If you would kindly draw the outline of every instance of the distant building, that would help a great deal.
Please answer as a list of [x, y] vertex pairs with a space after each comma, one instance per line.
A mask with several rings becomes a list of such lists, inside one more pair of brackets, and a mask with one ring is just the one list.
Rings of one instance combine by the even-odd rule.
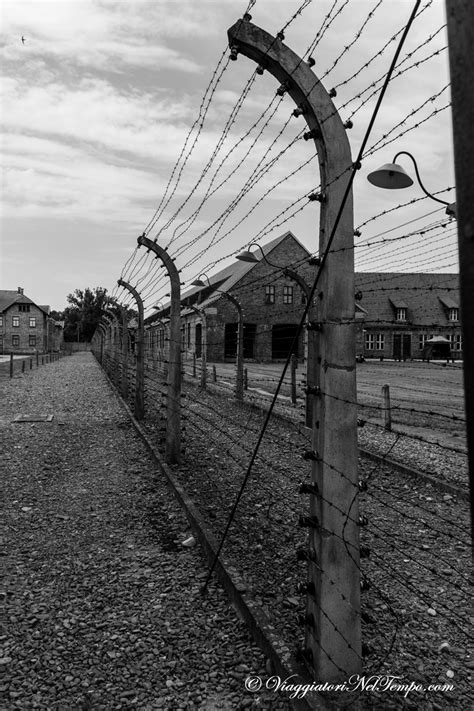
[[[315, 275], [315, 268], [310, 262], [312, 255], [291, 232], [287, 232], [266, 245], [262, 245], [265, 255], [274, 267], [264, 260], [260, 251], [254, 252], [258, 261], [254, 263], [238, 261], [210, 277], [210, 286], [195, 287], [185, 292], [182, 298], [182, 348], [185, 358], [195, 353], [198, 358], [201, 353], [202, 329], [201, 318], [191, 307], [207, 310], [207, 358], [211, 361], [222, 361], [235, 359], [237, 340], [238, 315], [236, 307], [224, 294], [228, 293], [237, 299], [242, 307], [244, 324], [244, 359], [261, 361], [284, 360], [292, 346], [306, 298], [304, 289], [282, 270], [286, 267], [291, 267], [305, 284], [310, 285]], [[169, 314], [169, 304], [146, 319], [149, 346], [162, 346], [165, 341], [166, 320]], [[304, 349], [302, 334], [292, 347], [295, 354], [302, 358]]]
[[[235, 359], [237, 335], [237, 309], [224, 294], [235, 296], [242, 308], [244, 325], [244, 359], [266, 362], [286, 359], [300, 321], [306, 298], [305, 290], [283, 270], [289, 266], [308, 287], [312, 286], [318, 268], [309, 252], [290, 231], [262, 246], [266, 258], [276, 267], [267, 263], [259, 250], [255, 251], [256, 263], [237, 261], [209, 277], [210, 285], [189, 289], [182, 295], [181, 328], [183, 358], [200, 357], [202, 348], [202, 318], [195, 310], [205, 308], [207, 316], [207, 357], [210, 362]], [[374, 273], [355, 273], [356, 354], [365, 357], [400, 359], [423, 358], [425, 344], [435, 336], [449, 340], [452, 357], [462, 359], [462, 340], [460, 320], [458, 274]], [[167, 350], [169, 307], [167, 303], [145, 320], [147, 351], [162, 354]], [[293, 351], [302, 359], [304, 352], [304, 332], [293, 345]]]
[[46, 305], [39, 305], [24, 294], [23, 288], [19, 287], [16, 291], [10, 290], [0, 290], [0, 353], [7, 354], [29, 354], [37, 352], [45, 352], [51, 350], [59, 350], [62, 340], [63, 324], [49, 317], [50, 308]]
[[[356, 293], [361, 299], [357, 302], [363, 315], [358, 321], [357, 353], [365, 357], [392, 358], [399, 360], [420, 359], [430, 353], [432, 357], [436, 357], [440, 350], [426, 349], [427, 342], [441, 337], [450, 343], [451, 358], [462, 359], [462, 336], [460, 318], [459, 274], [405, 273], [375, 273], [355, 273]], [[443, 358], [448, 353], [444, 347]]]

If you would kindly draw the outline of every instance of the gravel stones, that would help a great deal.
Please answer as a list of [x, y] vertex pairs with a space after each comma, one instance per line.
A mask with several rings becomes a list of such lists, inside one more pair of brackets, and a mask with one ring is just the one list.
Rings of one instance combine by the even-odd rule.
[[[387, 694], [365, 694], [358, 702], [361, 708], [416, 708], [430, 711], [437, 702], [444, 708], [467, 709], [471, 707], [470, 688], [472, 678], [467, 664], [469, 637], [468, 611], [471, 594], [467, 572], [469, 563], [469, 520], [467, 503], [454, 497], [447, 499], [429, 483], [411, 478], [387, 465], [361, 458], [359, 462], [359, 478], [367, 480], [367, 491], [360, 494], [360, 512], [369, 523], [361, 529], [361, 540], [371, 553], [361, 561], [362, 574], [371, 583], [362, 593], [364, 657], [364, 674], [395, 674], [405, 682], [417, 681], [427, 686], [438, 681], [449, 682], [437, 651], [440, 639], [448, 640], [452, 650], [448, 665], [456, 671], [453, 688], [427, 696], [389, 699]], [[297, 525], [300, 514], [307, 514], [307, 499], [298, 494], [300, 482], [308, 481], [310, 466], [300, 455], [308, 446], [307, 434], [297, 423], [275, 417], [271, 420], [223, 550], [225, 558], [242, 576], [255, 600], [271, 620], [279, 634], [290, 647], [303, 642], [305, 632], [297, 623], [295, 613], [305, 612], [305, 595], [295, 597], [296, 583], [306, 579], [306, 566], [296, 563], [295, 551], [306, 544], [307, 534]], [[186, 458], [174, 473], [196, 504], [208, 527], [218, 540], [223, 531], [246, 469], [264, 417], [262, 413], [214, 391], [203, 392], [188, 385], [184, 411], [186, 418]], [[143, 423], [159, 447], [160, 442], [149, 401], [150, 417]], [[386, 453], [391, 445], [382, 435], [379, 452]], [[439, 472], [444, 471], [444, 456], [439, 462]], [[405, 440], [405, 457], [408, 461], [408, 444]], [[415, 441], [415, 454], [420, 452]]]
[[[186, 519], [143, 444], [134, 431], [91, 354], [78, 354], [1, 384], [8, 418], [20, 412], [47, 410], [56, 412], [52, 423], [14, 423], [2, 419], [2, 439], [6, 449], [5, 505], [7, 586], [5, 596], [7, 627], [0, 664], [6, 672], [2, 688], [4, 709], [179, 709], [236, 708], [255, 699], [245, 691], [244, 682], [249, 672], [265, 675], [264, 659], [218, 586], [212, 581], [207, 599], [199, 591], [206, 568], [198, 550], [179, 545], [191, 535]], [[286, 700], [261, 696], [262, 708], [288, 708]]]

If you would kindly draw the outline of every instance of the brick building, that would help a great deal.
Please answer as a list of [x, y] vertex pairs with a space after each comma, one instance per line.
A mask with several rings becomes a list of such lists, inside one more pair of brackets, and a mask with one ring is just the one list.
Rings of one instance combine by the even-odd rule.
[[50, 307], [46, 305], [38, 305], [25, 295], [23, 288], [19, 287], [16, 291], [10, 290], [0, 290], [0, 354], [31, 354], [37, 351], [44, 352], [52, 349], [58, 350], [62, 341], [62, 324], [53, 320], [49, 316]]
[[363, 314], [362, 320], [358, 320], [357, 353], [367, 357], [385, 357], [403, 360], [423, 358], [427, 342], [434, 338], [449, 341], [452, 358], [462, 359], [462, 338], [460, 318], [459, 274], [395, 273], [355, 273], [356, 291], [361, 300], [357, 302]]
[[[260, 252], [255, 252], [258, 261], [254, 263], [238, 261], [210, 277], [210, 286], [192, 288], [184, 293], [182, 299], [182, 343], [185, 359], [195, 353], [200, 358], [202, 333], [201, 317], [190, 307], [205, 308], [207, 317], [207, 356], [210, 361], [235, 360], [237, 337], [238, 316], [236, 307], [221, 292], [229, 293], [238, 300], [242, 307], [244, 327], [244, 360], [268, 361], [285, 359], [295, 336], [305, 298], [304, 291], [298, 282], [283, 273], [284, 268], [291, 267], [309, 286], [314, 278], [315, 268], [310, 262], [312, 256], [290, 231], [263, 246], [265, 256], [273, 266], [266, 261]], [[163, 346], [169, 304], [154, 315], [146, 319], [149, 345]], [[293, 349], [296, 354], [302, 358], [304, 347], [302, 334]]]
[[[242, 307], [244, 326], [244, 359], [264, 362], [284, 360], [293, 341], [305, 301], [305, 292], [294, 279], [283, 273], [288, 266], [311, 287], [317, 272], [312, 256], [290, 231], [261, 247], [266, 257], [275, 267], [267, 263], [259, 251], [255, 251], [256, 263], [237, 261], [210, 277], [210, 285], [190, 289], [182, 295], [181, 327], [183, 357], [188, 360], [195, 353], [199, 359], [202, 348], [202, 317], [193, 309], [205, 308], [207, 316], [207, 359], [216, 362], [235, 359], [237, 335], [237, 309], [221, 292], [226, 292], [238, 299]], [[425, 345], [434, 336], [450, 342], [452, 358], [462, 358], [462, 341], [460, 319], [458, 274], [383, 273], [355, 273], [355, 291], [356, 353], [365, 357], [405, 359], [422, 358]], [[169, 303], [145, 320], [148, 348], [163, 353], [166, 345]], [[304, 354], [303, 333], [299, 338], [294, 351], [300, 359]]]

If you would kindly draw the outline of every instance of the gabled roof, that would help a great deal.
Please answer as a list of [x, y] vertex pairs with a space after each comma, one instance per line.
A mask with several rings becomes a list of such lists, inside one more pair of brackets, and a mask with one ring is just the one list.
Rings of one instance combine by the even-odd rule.
[[5, 312], [13, 305], [17, 303], [31, 304], [35, 306], [48, 315], [50, 309], [49, 305], [38, 305], [28, 297], [16, 290], [0, 290], [0, 312]]
[[[217, 301], [222, 296], [221, 292], [229, 292], [240, 280], [260, 263], [263, 259], [261, 250], [255, 250], [256, 262], [244, 262], [237, 259], [226, 267], [218, 272], [209, 276], [210, 287], [207, 287], [208, 291], [214, 289], [205, 300], [199, 304], [199, 308], [207, 307]], [[282, 242], [290, 237], [310, 256], [312, 255], [307, 249], [295, 236], [290, 230], [286, 232], [261, 247], [265, 256], [269, 256], [273, 250], [277, 248]], [[184, 292], [181, 296], [181, 301], [183, 302], [188, 299], [194, 301], [193, 297], [198, 297], [196, 296], [206, 288], [202, 287], [192, 287]], [[159, 314], [169, 308], [171, 302], [164, 303], [162, 310], [146, 318], [146, 322], [150, 323], [159, 318]]]
[[408, 309], [408, 304], [402, 299], [398, 297], [390, 297], [390, 301], [394, 307], [394, 308], [399, 309]]
[[366, 322], [379, 323], [383, 326], [394, 321], [393, 308], [407, 308], [409, 321], [414, 326], [437, 325], [442, 326], [449, 322], [445, 306], [452, 303], [458, 307], [459, 295], [459, 275], [451, 273], [412, 273], [356, 272], [355, 277], [356, 289], [362, 292], [363, 298], [361, 304], [367, 313]]
[[[210, 280], [211, 286], [216, 286], [219, 290], [210, 295], [207, 299], [200, 304], [201, 308], [208, 306], [212, 303], [221, 298], [221, 292], [228, 292], [248, 273], [257, 266], [257, 264], [263, 260], [262, 252], [256, 249], [255, 254], [258, 261], [254, 262], [246, 262], [235, 259], [235, 262], [213, 276]], [[288, 231], [266, 244], [262, 246], [263, 254], [268, 257], [276, 247], [289, 237], [293, 238], [300, 244], [296, 237], [289, 231]], [[182, 298], [186, 298], [190, 294], [185, 294]], [[305, 248], [301, 245], [304, 250]]]
[[454, 299], [452, 295], [440, 295], [439, 298], [441, 302], [445, 307], [449, 309], [454, 308], [459, 308], [459, 299], [455, 297]]

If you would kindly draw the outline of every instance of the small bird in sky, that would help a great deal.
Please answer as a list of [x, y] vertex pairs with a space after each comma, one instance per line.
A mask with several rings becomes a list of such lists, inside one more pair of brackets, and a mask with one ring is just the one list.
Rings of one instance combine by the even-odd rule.
[[25, 44], [26, 40], [24, 36], [22, 36], [21, 39], [23, 45]]

